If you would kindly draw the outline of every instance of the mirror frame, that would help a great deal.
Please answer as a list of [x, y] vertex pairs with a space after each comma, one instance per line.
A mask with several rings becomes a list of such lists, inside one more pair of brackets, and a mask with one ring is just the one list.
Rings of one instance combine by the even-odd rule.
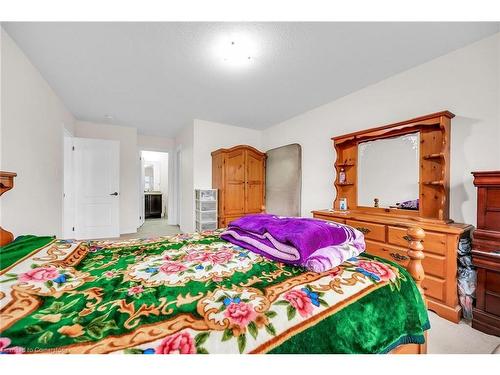
[[[336, 173], [335, 185], [336, 195], [333, 205], [335, 211], [340, 210], [340, 198], [347, 198], [348, 211], [352, 211], [376, 214], [400, 216], [422, 220], [444, 222], [450, 222], [449, 215], [450, 146], [451, 120], [455, 115], [448, 111], [443, 111], [396, 123], [334, 137], [332, 139], [336, 153], [335, 169]], [[357, 185], [358, 145], [363, 142], [403, 135], [420, 132], [419, 161], [419, 210], [407, 210], [395, 208], [389, 208], [358, 206], [357, 199]], [[346, 183], [340, 184], [338, 178], [341, 167], [346, 171]]]

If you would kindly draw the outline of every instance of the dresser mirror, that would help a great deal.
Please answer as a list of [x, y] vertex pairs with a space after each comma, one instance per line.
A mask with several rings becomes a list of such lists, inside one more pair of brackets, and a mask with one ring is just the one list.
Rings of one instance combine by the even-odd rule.
[[359, 143], [357, 158], [358, 162], [357, 173], [357, 196], [358, 206], [372, 207], [395, 208], [409, 210], [418, 210], [419, 184], [419, 155], [420, 133], [415, 132], [392, 137], [377, 139]]

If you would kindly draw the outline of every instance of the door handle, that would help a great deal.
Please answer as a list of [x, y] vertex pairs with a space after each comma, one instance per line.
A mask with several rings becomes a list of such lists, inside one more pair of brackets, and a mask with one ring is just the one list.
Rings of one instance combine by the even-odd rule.
[[114, 193], [109, 194], [112, 196], [118, 196], [118, 192], [114, 192]]

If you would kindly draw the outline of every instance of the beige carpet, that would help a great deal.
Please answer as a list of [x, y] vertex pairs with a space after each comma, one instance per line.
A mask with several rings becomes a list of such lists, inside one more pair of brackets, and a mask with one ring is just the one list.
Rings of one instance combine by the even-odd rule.
[[[500, 338], [486, 334], [474, 329], [464, 321], [457, 324], [452, 323], [440, 317], [433, 312], [429, 312], [431, 324], [431, 329], [428, 335], [428, 354], [456, 354], [479, 353], [490, 354], [500, 343]], [[149, 219], [139, 228], [137, 233], [121, 235], [119, 239], [146, 238], [180, 233], [179, 226], [167, 225], [167, 219]]]
[[143, 225], [138, 229], [137, 233], [125, 234], [121, 235], [119, 239], [127, 239], [144, 238], [161, 236], [174, 235], [180, 233], [179, 226], [168, 225], [167, 219], [163, 218], [157, 219], [147, 219]]
[[452, 323], [440, 317], [433, 312], [429, 312], [431, 327], [428, 336], [428, 354], [490, 354], [500, 343], [500, 337], [489, 335], [474, 329], [466, 322], [462, 321], [458, 324]]

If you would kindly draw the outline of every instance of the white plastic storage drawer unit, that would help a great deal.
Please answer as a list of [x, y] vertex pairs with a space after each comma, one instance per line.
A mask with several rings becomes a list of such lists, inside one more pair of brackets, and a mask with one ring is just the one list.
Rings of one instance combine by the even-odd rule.
[[209, 230], [213, 230], [217, 229], [217, 221], [218, 217], [217, 212], [217, 189], [195, 189], [195, 209], [196, 227], [196, 231], [200, 232]]

